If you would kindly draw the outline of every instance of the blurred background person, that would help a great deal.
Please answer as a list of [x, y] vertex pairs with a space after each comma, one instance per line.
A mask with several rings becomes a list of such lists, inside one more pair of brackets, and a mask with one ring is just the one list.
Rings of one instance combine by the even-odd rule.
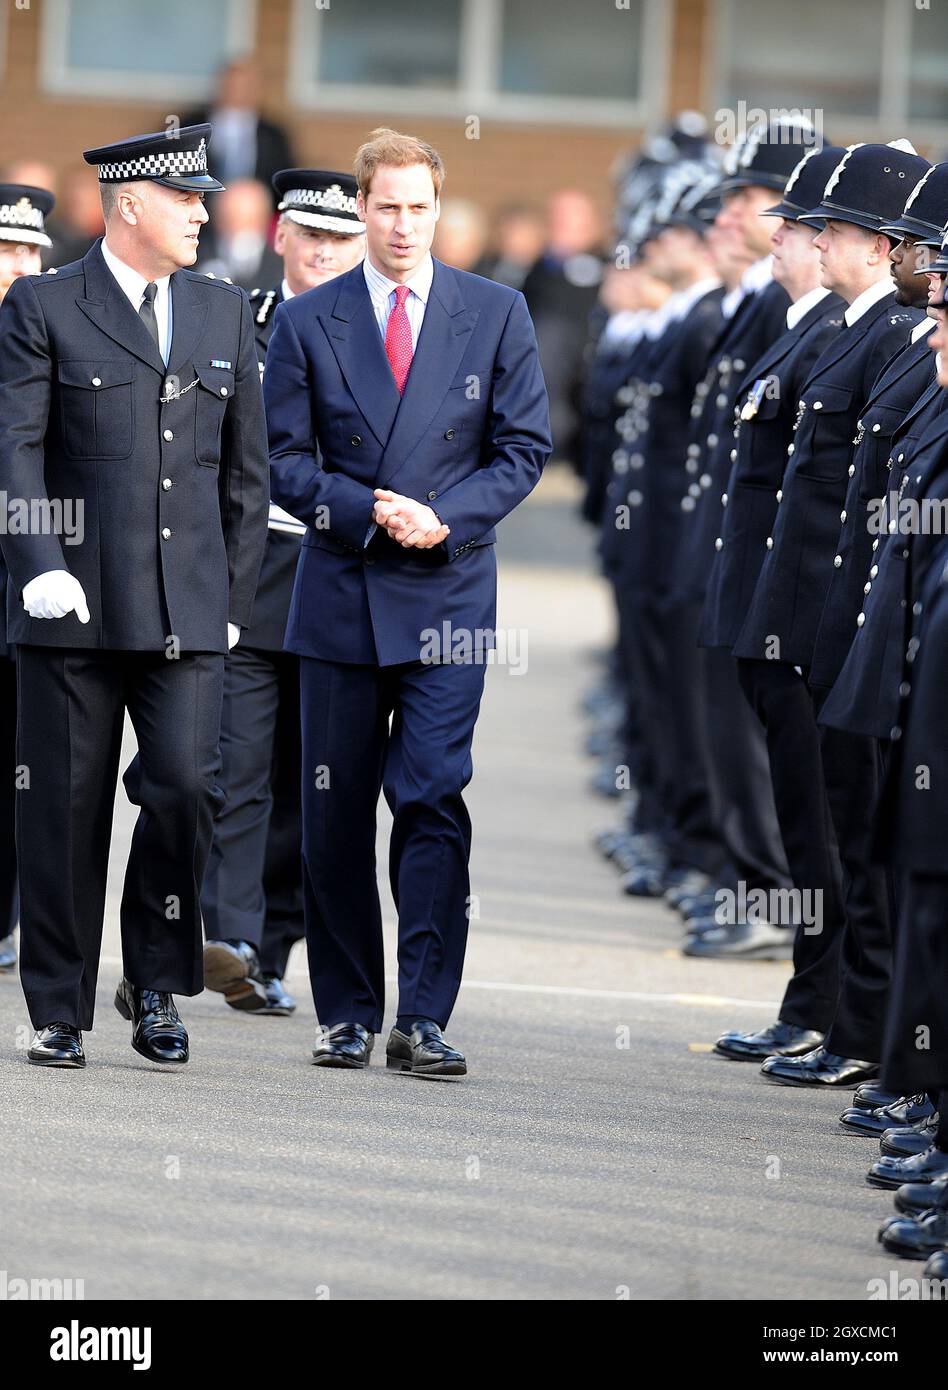
[[447, 264], [462, 270], [477, 273], [483, 273], [480, 269], [487, 243], [488, 225], [486, 216], [482, 209], [468, 200], [455, 199], [443, 206], [432, 246], [433, 255]]
[[197, 266], [198, 271], [228, 277], [236, 284], [247, 290], [278, 284], [283, 276], [281, 259], [270, 243], [271, 211], [271, 195], [265, 187], [254, 179], [237, 179], [214, 199], [210, 209], [211, 219], [202, 240], [202, 256]]
[[67, 264], [84, 256], [98, 237], [104, 235], [105, 229], [98, 186], [94, 171], [84, 165], [67, 168], [60, 181], [60, 191], [57, 203], [57, 212], [51, 232], [53, 244], [50, 254], [54, 258], [44, 263], [58, 266]]
[[542, 254], [544, 243], [544, 224], [540, 212], [526, 205], [510, 205], [499, 212], [492, 222], [490, 249], [474, 269], [479, 274], [521, 290], [527, 274]]
[[254, 179], [264, 186], [273, 212], [276, 205], [270, 194], [273, 175], [295, 163], [288, 133], [282, 126], [263, 115], [260, 102], [261, 80], [258, 65], [252, 58], [244, 56], [233, 60], [220, 71], [213, 99], [208, 106], [185, 117], [183, 125], [211, 122], [214, 162], [226, 187], [241, 179]]
[[537, 333], [541, 363], [549, 395], [555, 457], [575, 463], [578, 459], [580, 407], [585, 358], [590, 335], [589, 316], [597, 302], [603, 267], [601, 243], [602, 230], [599, 215], [591, 199], [580, 190], [568, 189], [556, 191], [548, 200], [546, 247], [521, 286]]

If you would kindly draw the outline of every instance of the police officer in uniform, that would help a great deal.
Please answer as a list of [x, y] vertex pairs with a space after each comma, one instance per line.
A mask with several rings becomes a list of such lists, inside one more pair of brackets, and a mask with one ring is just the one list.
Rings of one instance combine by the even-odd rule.
[[[897, 217], [928, 164], [903, 143], [850, 146], [827, 183], [820, 204], [803, 219], [820, 228], [815, 243], [821, 254], [823, 282], [846, 299], [845, 328], [823, 352], [800, 393], [797, 424], [777, 516], [748, 616], [734, 650], [738, 656], [796, 665], [809, 676], [837, 540], [860, 413], [888, 359], [906, 342], [921, 315], [896, 306], [889, 269], [890, 242], [881, 229]], [[844, 1085], [873, 1078], [878, 1070], [880, 1017], [885, 1007], [889, 913], [886, 875], [869, 858], [870, 825], [880, 774], [876, 750], [824, 738], [821, 745], [823, 770], [843, 868], [845, 925], [841, 943], [841, 990], [832, 1025], [820, 1046], [798, 1057], [773, 1056], [763, 1063], [764, 1076], [787, 1085]], [[824, 936], [838, 927], [826, 919], [820, 923]], [[863, 1008], [869, 992], [875, 994], [873, 1010]]]
[[121, 911], [124, 974], [114, 1004], [132, 1024], [132, 1046], [150, 1061], [179, 1064], [188, 1060], [188, 1038], [171, 995], [199, 993], [203, 985], [200, 893], [215, 811], [224, 654], [248, 625], [266, 537], [267, 463], [264, 417], [250, 306], [242, 290], [189, 272], [207, 216], [202, 196], [221, 187], [207, 169], [208, 125], [137, 137], [83, 154], [98, 171], [107, 231], [80, 262], [14, 284], [0, 310], [0, 451], [9, 490], [55, 520], [75, 503], [79, 525], [61, 540], [57, 524], [3, 536], [10, 638], [18, 645], [18, 760], [30, 778], [16, 793], [21, 889], [21, 979], [36, 1034], [28, 1055], [37, 1065], [84, 1066], [82, 1032], [92, 1027], [112, 813], [125, 710], [131, 715], [140, 751], [124, 778], [129, 798], [141, 807], [128, 862]]
[[[204, 952], [205, 986], [221, 992], [230, 1007], [253, 1013], [287, 1016], [296, 1006], [282, 983], [292, 945], [304, 937], [301, 851], [299, 661], [295, 654], [283, 651], [283, 640], [304, 525], [271, 501], [266, 548], [251, 623], [226, 661], [221, 736], [223, 806], [218, 815], [201, 898], [207, 939]], [[356, 181], [351, 175], [324, 170], [290, 169], [277, 173], [272, 181], [280, 206], [274, 247], [283, 258], [284, 276], [280, 287], [251, 293], [251, 301], [261, 378], [277, 305], [322, 284], [358, 264], [364, 253], [364, 224], [356, 217]]]
[[[7, 640], [5, 610], [7, 578], [6, 567], [0, 559], [0, 767], [2, 771], [2, 790], [0, 794], [0, 971], [12, 971], [17, 963], [14, 931], [19, 913], [15, 843], [16, 673], [14, 650]], [[0, 304], [13, 283], [22, 276], [41, 273], [41, 249], [53, 245], [45, 229], [45, 219], [54, 205], [54, 196], [45, 189], [19, 184], [0, 184]]]
[[[845, 151], [838, 146], [810, 149], [795, 170], [780, 201], [762, 215], [782, 219], [773, 235], [775, 275], [792, 296], [785, 333], [749, 370], [738, 392], [739, 409], [721, 525], [699, 636], [704, 644], [730, 650], [746, 615], [778, 507], [798, 393], [823, 348], [842, 328], [843, 301], [820, 283], [819, 254], [812, 245], [812, 230], [798, 220], [819, 200], [826, 181]], [[737, 667], [742, 689], [764, 725], [780, 830], [794, 884], [822, 890], [824, 914], [842, 914], [840, 875], [823, 784], [818, 734], [806, 686], [797, 672], [776, 662], [739, 662]], [[727, 1033], [715, 1044], [718, 1053], [741, 1060], [813, 1050], [831, 1020], [838, 987], [836, 947], [825, 950], [825, 937], [806, 934], [800, 924], [794, 933], [794, 983], [785, 996], [777, 1022], [754, 1034]]]

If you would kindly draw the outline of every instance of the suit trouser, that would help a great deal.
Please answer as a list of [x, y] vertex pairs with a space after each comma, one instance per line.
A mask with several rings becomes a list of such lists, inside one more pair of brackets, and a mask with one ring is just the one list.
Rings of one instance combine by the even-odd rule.
[[797, 890], [818, 893], [820, 932], [807, 932], [802, 921], [797, 928], [793, 955], [794, 973], [785, 990], [779, 1018], [800, 1027], [827, 1032], [833, 1019], [838, 1000], [840, 947], [844, 924], [841, 872], [823, 770], [820, 740], [811, 696], [804, 677], [792, 667], [782, 662], [739, 658], [736, 665], [741, 688], [765, 730], [778, 822], [793, 885]]
[[284, 976], [291, 946], [304, 936], [301, 850], [299, 658], [289, 653], [258, 650], [237, 645], [226, 658], [221, 726], [221, 788], [225, 799], [217, 818], [201, 898], [207, 938], [249, 942], [258, 949], [263, 973]]
[[125, 709], [129, 712], [140, 750], [123, 778], [129, 799], [140, 808], [128, 859], [121, 908], [122, 949], [126, 977], [140, 987], [194, 996], [203, 988], [200, 890], [220, 794], [216, 784], [224, 657], [216, 654], [187, 654], [171, 661], [162, 653], [22, 647], [18, 648], [18, 763], [29, 772], [29, 786], [18, 787], [16, 815], [21, 891], [21, 981], [35, 1028], [58, 1020], [86, 1030], [92, 1027], [113, 811]]
[[16, 696], [16, 662], [14, 657], [0, 656], [0, 774], [2, 778], [0, 796], [0, 940], [15, 930], [19, 914], [17, 866], [15, 839], [17, 701]]
[[460, 986], [468, 927], [471, 824], [462, 794], [472, 775], [471, 745], [486, 673], [483, 663], [426, 664], [417, 662], [385, 667], [344, 664], [301, 658], [302, 768], [304, 908], [311, 983], [318, 1017], [325, 1027], [349, 1020], [377, 1033], [382, 1027], [384, 1007], [384, 964], [381, 912], [376, 875], [376, 812], [381, 789], [395, 819], [390, 840], [390, 882], [398, 914], [398, 1014], [429, 1018], [446, 1027]]
[[[887, 746], [878, 740], [820, 726], [821, 748], [828, 796], [842, 862], [845, 922], [840, 954], [840, 992], [835, 1017], [825, 1043], [828, 1050], [846, 1056], [875, 1062], [881, 1058], [892, 966], [892, 928], [895, 896], [892, 875], [875, 860], [873, 849], [875, 815], [881, 790]], [[829, 691], [815, 688], [814, 697], [818, 710]]]
[[738, 875], [748, 890], [790, 886], [786, 857], [780, 836], [764, 732], [739, 686], [735, 660], [728, 650], [721, 648], [701, 648], [698, 670], [712, 811]]

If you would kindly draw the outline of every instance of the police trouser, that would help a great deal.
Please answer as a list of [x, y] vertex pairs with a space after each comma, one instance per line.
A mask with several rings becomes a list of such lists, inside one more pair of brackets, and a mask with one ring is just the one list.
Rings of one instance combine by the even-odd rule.
[[[901, 876], [898, 927], [895, 934], [894, 967], [882, 1058], [882, 1081], [885, 1086], [900, 1094], [948, 1091], [948, 876], [912, 871]], [[946, 1128], [948, 1094], [942, 1094], [940, 1146], [948, 1147]]]
[[[820, 726], [821, 748], [828, 797], [842, 863], [845, 924], [840, 955], [840, 991], [836, 1014], [825, 1044], [835, 1054], [875, 1062], [881, 1058], [892, 965], [892, 925], [895, 919], [894, 875], [876, 860], [873, 851], [874, 825], [888, 745], [882, 741]], [[813, 690], [817, 712], [829, 691], [819, 688]]]
[[824, 778], [821, 751], [812, 698], [802, 675], [792, 666], [780, 662], [739, 658], [737, 662], [738, 678], [747, 700], [764, 727], [778, 822], [794, 889], [814, 895], [816, 922], [797, 924], [793, 954], [794, 973], [785, 991], [779, 1019], [802, 1028], [827, 1032], [835, 1014], [839, 988], [839, 956], [844, 923], [840, 865]]
[[128, 652], [20, 646], [17, 653], [19, 715], [16, 759], [22, 769], [16, 807], [21, 899], [21, 979], [32, 1022], [38, 1028], [59, 1020], [82, 1029], [92, 1028], [113, 811], [125, 713], [128, 709], [140, 750], [123, 777], [129, 800], [140, 807], [127, 864], [121, 908], [122, 950], [126, 977], [139, 987], [194, 996], [204, 988], [200, 893], [220, 793], [216, 784], [224, 657], [216, 654], [186, 654], [170, 661], [163, 652]]
[[15, 656], [0, 656], [0, 939], [10, 935], [15, 928], [19, 913], [17, 867], [15, 835], [16, 769], [16, 733], [17, 717]]
[[207, 938], [249, 942], [257, 948], [263, 972], [283, 977], [292, 945], [304, 937], [301, 848], [299, 659], [294, 654], [250, 649], [238, 644], [226, 659], [221, 727], [221, 789], [225, 798], [218, 817], [201, 895]]

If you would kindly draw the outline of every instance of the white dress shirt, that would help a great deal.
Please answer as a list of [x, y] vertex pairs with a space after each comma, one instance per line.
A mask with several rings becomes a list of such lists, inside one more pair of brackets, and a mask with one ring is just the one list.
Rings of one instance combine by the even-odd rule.
[[[144, 299], [144, 290], [150, 282], [120, 259], [108, 247], [107, 241], [103, 240], [101, 247], [103, 257], [109, 270], [128, 299], [137, 316]], [[155, 281], [157, 289], [154, 305], [159, 337], [159, 350], [163, 360], [167, 366], [172, 335], [172, 310], [169, 275]]]
[[[406, 300], [405, 306], [411, 328], [413, 353], [416, 349], [433, 278], [433, 261], [429, 252], [405, 283], [411, 291]], [[396, 304], [395, 293], [398, 285], [376, 268], [367, 253], [362, 262], [364, 276], [381, 336], [384, 343], [389, 315]]]
[[829, 294], [829, 290], [821, 286], [817, 286], [789, 305], [786, 314], [786, 326], [788, 330], [793, 329], [810, 311], [817, 304]]
[[893, 286], [891, 276], [888, 273], [860, 294], [845, 310], [844, 317], [846, 326], [852, 326], [875, 304], [893, 292]]

